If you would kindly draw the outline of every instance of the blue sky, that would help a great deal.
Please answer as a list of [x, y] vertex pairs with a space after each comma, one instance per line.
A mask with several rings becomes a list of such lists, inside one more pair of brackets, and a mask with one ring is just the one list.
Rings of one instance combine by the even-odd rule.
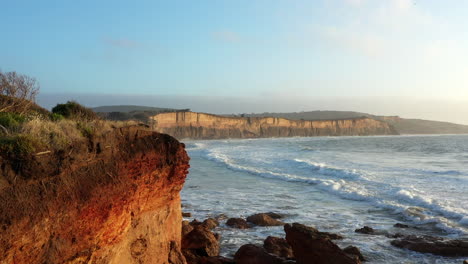
[[[244, 97], [249, 98], [288, 98], [288, 105], [294, 106], [295, 97], [312, 99], [337, 97], [398, 98], [432, 101], [437, 100], [462, 105], [468, 100], [468, 1], [450, 0], [332, 0], [303, 1], [299, 0], [249, 0], [223, 1], [219, 0], [175, 1], [92, 1], [82, 0], [32, 1], [16, 0], [2, 2], [2, 35], [0, 43], [0, 67], [4, 72], [13, 70], [36, 77], [40, 81], [42, 94], [110, 94], [126, 96], [139, 95]], [[303, 105], [306, 109], [291, 110], [315, 110], [314, 106]], [[392, 113], [383, 114], [401, 114], [395, 108]]]

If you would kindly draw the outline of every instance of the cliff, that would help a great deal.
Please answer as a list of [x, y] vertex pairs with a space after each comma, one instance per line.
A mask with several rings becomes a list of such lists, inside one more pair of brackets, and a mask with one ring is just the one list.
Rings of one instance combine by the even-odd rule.
[[0, 263], [186, 263], [180, 253], [181, 229], [181, 213], [179, 192], [183, 186], [189, 165], [184, 145], [168, 135], [142, 130], [138, 127], [127, 127], [114, 130], [104, 135], [91, 138], [86, 142], [77, 142], [65, 150], [34, 154], [19, 163], [0, 158]]
[[172, 113], [164, 113], [158, 114], [152, 117], [153, 123], [153, 127], [156, 131], [169, 134], [177, 138], [206, 139], [239, 138], [285, 137], [304, 136], [302, 137], [319, 136], [344, 136], [367, 135], [393, 135], [398, 134], [392, 126], [385, 122], [365, 117], [359, 118], [336, 120], [319, 120], [315, 121], [297, 120], [290, 120], [282, 118], [266, 117], [261, 118], [253, 117], [226, 117], [194, 112], [176, 112]]

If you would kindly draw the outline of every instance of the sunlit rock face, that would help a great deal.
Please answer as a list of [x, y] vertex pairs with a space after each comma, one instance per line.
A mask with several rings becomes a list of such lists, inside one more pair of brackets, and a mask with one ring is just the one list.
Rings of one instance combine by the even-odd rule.
[[37, 156], [31, 156], [30, 160], [24, 160], [21, 168], [14, 171], [7, 160], [0, 160], [1, 165], [0, 176], [3, 180], [0, 190], [0, 229], [0, 263], [178, 263], [186, 263], [180, 251], [181, 233], [181, 209], [179, 193], [183, 186], [188, 169], [188, 158], [183, 144], [172, 137], [154, 132], [141, 130], [137, 127], [119, 128], [102, 137], [90, 139], [89, 144], [74, 144], [64, 151]]
[[156, 131], [169, 134], [177, 138], [206, 139], [241, 138], [289, 137], [293, 137], [300, 136], [304, 137], [317, 136], [345, 136], [368, 135], [393, 135], [398, 134], [394, 128], [386, 122], [364, 117], [362, 118], [335, 120], [321, 120], [317, 121], [295, 120], [291, 120], [280, 118], [267, 117], [263, 118], [249, 117], [245, 118], [241, 117], [226, 117], [194, 112], [173, 112], [171, 113], [164, 113], [153, 116], [153, 127]]

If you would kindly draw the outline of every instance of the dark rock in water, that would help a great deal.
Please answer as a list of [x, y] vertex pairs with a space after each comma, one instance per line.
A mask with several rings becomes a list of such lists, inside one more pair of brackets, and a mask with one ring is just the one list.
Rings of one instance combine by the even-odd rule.
[[185, 217], [191, 217], [191, 213], [187, 212], [182, 212], [182, 216]]
[[468, 256], [468, 240], [446, 240], [442, 238], [427, 236], [417, 236], [411, 235], [391, 242], [392, 245], [401, 248], [407, 249], [418, 252], [425, 253], [430, 253], [435, 255], [448, 256]]
[[363, 228], [357, 229], [355, 231], [356, 233], [369, 234], [374, 234], [375, 232], [376, 231], [372, 228], [368, 226], [364, 226]]
[[308, 264], [312, 263], [319, 264], [356, 264], [360, 263], [359, 258], [349, 256], [335, 244], [331, 241], [329, 237], [318, 231], [314, 228], [308, 227], [304, 225], [296, 223], [291, 224], [293, 225], [287, 224], [284, 227], [286, 234], [286, 239], [293, 249], [294, 255], [298, 264]]
[[212, 229], [213, 229], [218, 226], [219, 226], [219, 222], [213, 218], [209, 218], [205, 220], [204, 220], [202, 224], [205, 227], [211, 230]]
[[284, 215], [278, 213], [272, 212], [267, 212], [269, 213], [264, 213], [266, 214], [272, 218], [275, 219], [279, 219], [284, 218]]
[[387, 234], [385, 235], [389, 238], [398, 238], [405, 237], [406, 235], [399, 233], [396, 233], [392, 234]]
[[236, 264], [283, 264], [284, 260], [282, 258], [269, 254], [264, 248], [251, 244], [247, 244], [240, 247], [239, 249], [235, 254], [234, 259]]
[[273, 218], [267, 214], [265, 213], [258, 213], [260, 214], [255, 214], [248, 217], [247, 220], [247, 221], [252, 223], [256, 225], [263, 226], [279, 226], [284, 225], [284, 223]]
[[269, 253], [285, 258], [294, 258], [294, 255], [291, 246], [287, 243], [286, 239], [277, 237], [269, 236], [265, 239], [263, 247]]
[[468, 264], [468, 260], [464, 260], [463, 263], [464, 264]]
[[192, 258], [192, 255], [197, 256], [215, 256], [219, 255], [219, 243], [217, 238], [214, 233], [209, 230], [201, 225], [194, 226], [192, 231], [185, 235], [182, 239], [182, 246], [183, 252], [187, 259]]
[[204, 222], [199, 221], [196, 219], [194, 219], [194, 220], [190, 222], [190, 225], [194, 226], [199, 225], [200, 225]]
[[246, 220], [245, 220], [241, 218], [230, 218], [226, 223], [228, 226], [240, 229], [246, 229], [250, 227]]
[[360, 261], [365, 261], [365, 259], [364, 257], [358, 248], [354, 246], [349, 246], [343, 249], [343, 251], [349, 255], [352, 255], [357, 256]]
[[203, 257], [199, 258], [197, 264], [235, 264], [234, 260], [232, 259], [227, 258], [219, 256], [213, 256], [211, 257]]
[[395, 227], [398, 228], [409, 228], [409, 226], [405, 224], [397, 223], [393, 226]]

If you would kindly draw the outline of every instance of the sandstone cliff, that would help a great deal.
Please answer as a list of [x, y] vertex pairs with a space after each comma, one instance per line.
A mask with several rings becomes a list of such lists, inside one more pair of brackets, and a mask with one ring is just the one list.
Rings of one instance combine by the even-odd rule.
[[9, 161], [0, 159], [0, 263], [186, 263], [180, 252], [181, 230], [181, 213], [179, 192], [182, 188], [188, 169], [188, 158], [183, 145], [170, 136], [148, 131], [141, 130], [137, 127], [117, 129], [104, 136], [93, 138], [83, 144], [76, 144], [63, 151], [34, 155], [18, 164], [14, 165]]
[[239, 138], [283, 137], [288, 137], [301, 136], [305, 137], [316, 136], [344, 136], [367, 135], [391, 135], [398, 134], [392, 126], [385, 122], [365, 117], [359, 118], [336, 120], [322, 120], [316, 121], [290, 120], [282, 118], [265, 117], [261, 118], [251, 117], [244, 118], [238, 117], [226, 117], [194, 112], [175, 112], [171, 113], [164, 113], [158, 114], [152, 117], [153, 123], [153, 127], [156, 131], [169, 134], [177, 138], [206, 139]]

